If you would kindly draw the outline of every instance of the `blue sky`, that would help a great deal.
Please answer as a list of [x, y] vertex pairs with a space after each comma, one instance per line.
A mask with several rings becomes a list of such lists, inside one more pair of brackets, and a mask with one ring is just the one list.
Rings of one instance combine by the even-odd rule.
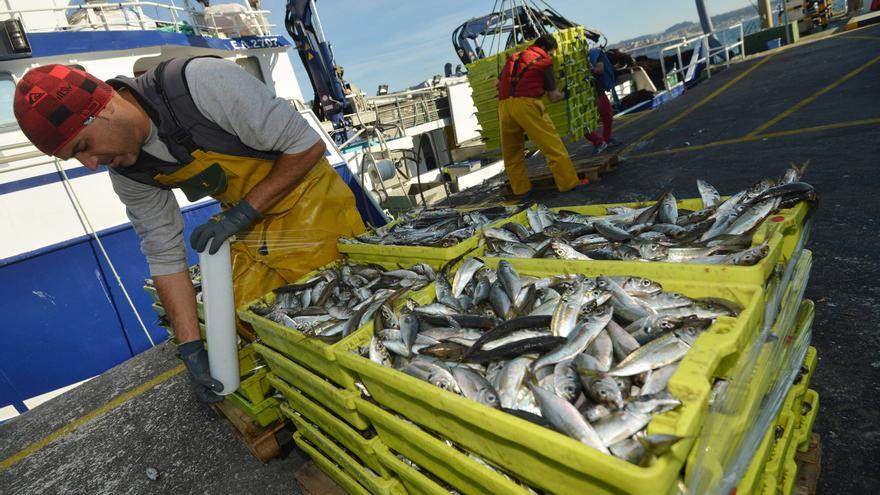
[[[495, 0], [318, 0], [317, 7], [326, 37], [333, 49], [337, 64], [344, 67], [346, 81], [357, 85], [368, 94], [374, 94], [379, 84], [388, 83], [392, 90], [402, 89], [442, 73], [445, 62], [460, 63], [451, 44], [451, 32], [466, 20], [489, 13], [495, 4]], [[618, 0], [601, 2], [596, 0], [553, 0], [547, 2], [568, 19], [604, 32], [610, 43], [637, 36], [661, 31], [673, 24], [686, 20], [698, 21], [694, 0]], [[281, 0], [264, 0], [261, 7], [271, 11], [270, 22], [275, 25], [274, 31], [289, 38], [284, 27], [285, 2]], [[749, 6], [748, 0], [706, 0], [711, 15]], [[313, 91], [296, 51], [292, 48], [289, 53], [304, 95], [309, 100]]]

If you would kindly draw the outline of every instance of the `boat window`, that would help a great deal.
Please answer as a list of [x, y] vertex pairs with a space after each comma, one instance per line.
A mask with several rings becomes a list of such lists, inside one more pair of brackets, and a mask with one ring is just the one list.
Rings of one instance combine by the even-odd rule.
[[262, 82], [266, 83], [257, 57], [236, 58], [235, 62], [247, 72], [255, 77]]
[[15, 82], [11, 74], [0, 72], [0, 127], [15, 125], [16, 122], [13, 111], [13, 101], [15, 89]]

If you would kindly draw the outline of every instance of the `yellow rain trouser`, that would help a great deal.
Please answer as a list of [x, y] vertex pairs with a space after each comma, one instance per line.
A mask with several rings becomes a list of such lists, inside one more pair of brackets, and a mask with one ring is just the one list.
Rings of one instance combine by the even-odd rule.
[[579, 185], [579, 180], [567, 151], [540, 99], [532, 97], [509, 97], [499, 102], [499, 118], [501, 137], [502, 156], [513, 193], [518, 195], [527, 193], [532, 187], [527, 173], [524, 154], [525, 150], [524, 131], [546, 157], [548, 167], [552, 173], [558, 190], [563, 193]]
[[[324, 157], [313, 168], [288, 195], [267, 211], [247, 230], [239, 233], [231, 245], [233, 269], [233, 289], [236, 308], [266, 294], [271, 290], [293, 281], [312, 270], [328, 263], [339, 256], [336, 243], [338, 237], [358, 235], [364, 232], [365, 228], [356, 206], [352, 192]], [[214, 164], [219, 164], [226, 174], [227, 184], [225, 191], [213, 195], [224, 209], [238, 202], [266, 176], [273, 165], [273, 161], [200, 151], [193, 152], [194, 161], [170, 175], [160, 175], [155, 178], [164, 184], [173, 185], [193, 177]]]

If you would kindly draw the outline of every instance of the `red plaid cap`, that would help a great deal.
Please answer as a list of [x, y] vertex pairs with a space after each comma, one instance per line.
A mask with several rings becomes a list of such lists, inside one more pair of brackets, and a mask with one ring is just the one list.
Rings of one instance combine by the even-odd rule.
[[63, 65], [51, 64], [32, 69], [26, 73], [17, 85], [14, 100], [14, 113], [21, 129], [29, 140], [41, 151], [49, 155], [54, 155], [81, 131], [106, 105], [112, 95], [112, 89], [108, 84], [81, 70]]

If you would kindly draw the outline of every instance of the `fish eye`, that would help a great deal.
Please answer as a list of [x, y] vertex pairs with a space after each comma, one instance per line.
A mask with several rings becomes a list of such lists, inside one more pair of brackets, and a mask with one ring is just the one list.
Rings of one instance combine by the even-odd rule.
[[651, 282], [649, 280], [645, 279], [642, 280], [642, 285], [646, 287], [651, 285]]
[[600, 390], [602, 391], [599, 391], [598, 395], [603, 398], [607, 397], [607, 392], [604, 390]]

